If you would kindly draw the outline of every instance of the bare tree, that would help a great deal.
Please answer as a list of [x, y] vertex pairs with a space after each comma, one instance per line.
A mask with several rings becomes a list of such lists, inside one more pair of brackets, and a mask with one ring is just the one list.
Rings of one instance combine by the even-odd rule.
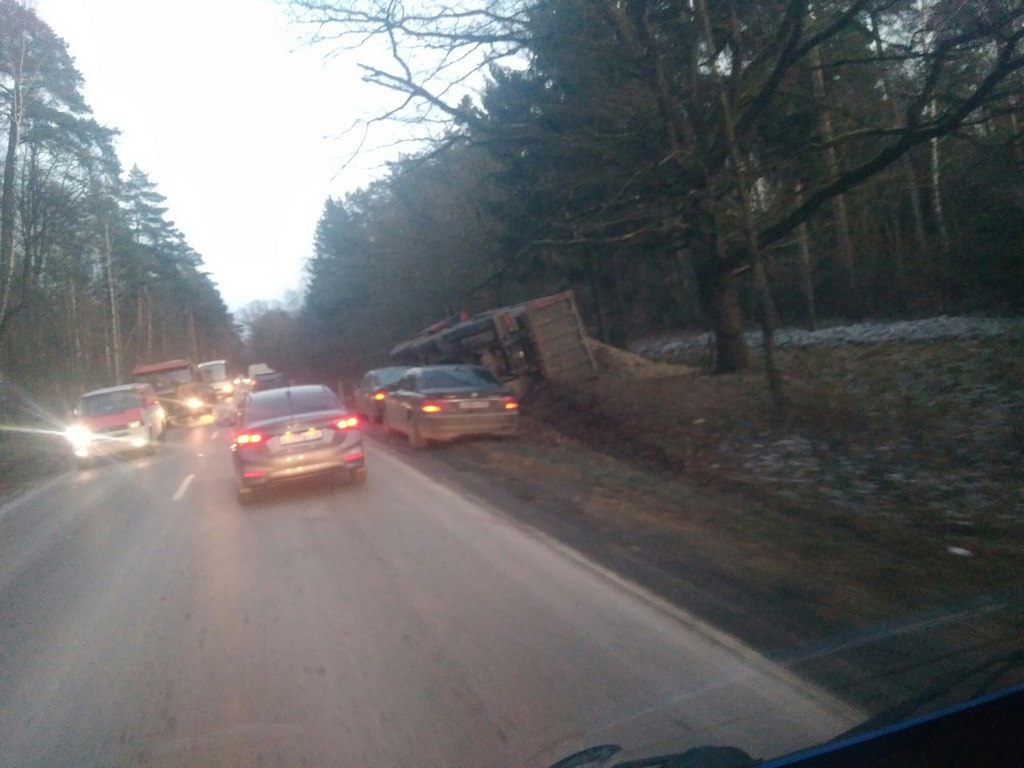
[[[469, 93], [491, 66], [532, 67], [539, 40], [536, 20], [544, 7], [556, 9], [547, 19], [573, 7], [603, 24], [611, 41], [600, 54], [615, 60], [654, 107], [647, 141], [660, 152], [585, 214], [592, 218], [625, 213], [659, 219], [618, 238], [653, 229], [674, 238], [692, 258], [704, 306], [717, 339], [717, 366], [721, 373], [741, 369], [747, 360], [737, 294], [739, 275], [753, 273], [758, 293], [764, 292], [762, 252], [799, 228], [825, 206], [834, 205], [841, 236], [848, 238], [842, 196], [906, 156], [912, 149], [959, 130], [969, 119], [984, 118], [987, 105], [1005, 98], [1000, 87], [1023, 66], [1024, 10], [1019, 2], [935, 2], [932, 14], [952, 18], [926, 37], [912, 0], [772, 0], [754, 4], [731, 0], [654, 4], [644, 0], [572, 0], [564, 4], [480, 1], [451, 8], [427, 2], [413, 5], [367, 0], [348, 2], [291, 0], [297, 19], [316, 28], [312, 40], [352, 48], [370, 39], [382, 42], [390, 62], [364, 64], [364, 78], [399, 95], [394, 107], [375, 119], [400, 119], [431, 130], [448, 128], [445, 138], [471, 133], [485, 141], [488, 123]], [[829, 55], [829, 68], [835, 77], [875, 70], [880, 59], [864, 29], [871, 14], [901, 30], [899, 43], [881, 52], [892, 65], [908, 71], [902, 112], [882, 117], [870, 97], [844, 105], [849, 118], [843, 126], [819, 123], [819, 131], [792, 151], [764, 152], [760, 131], [804, 71], [824, 49], [850, 50], [844, 41], [862, 35], [848, 56]], [[809, 169], [802, 195], [774, 196], [770, 205], [755, 211], [748, 193], [758, 174], [796, 177], [793, 167]], [[532, 132], [530, 141], [565, 142], [564, 134]], [[596, 231], [577, 221], [577, 232]], [[819, 81], [818, 98], [830, 95]], [[548, 237], [544, 248], [560, 246]], [[558, 71], [539, 73], [555, 80]], [[800, 96], [816, 100], [813, 90]]]

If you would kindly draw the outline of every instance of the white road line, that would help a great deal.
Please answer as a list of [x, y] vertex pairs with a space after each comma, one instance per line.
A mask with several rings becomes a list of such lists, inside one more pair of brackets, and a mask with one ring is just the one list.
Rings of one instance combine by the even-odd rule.
[[194, 474], [188, 474], [183, 480], [177, 491], [173, 497], [174, 502], [180, 501], [186, 492], [194, 477]]
[[219, 430], [215, 429], [210, 436], [210, 441], [216, 440], [219, 435]]

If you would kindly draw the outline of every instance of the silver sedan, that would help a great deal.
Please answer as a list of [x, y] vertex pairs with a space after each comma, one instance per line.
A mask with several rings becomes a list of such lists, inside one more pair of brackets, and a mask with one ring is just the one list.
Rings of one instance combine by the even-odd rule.
[[347, 411], [332, 391], [323, 385], [302, 385], [253, 392], [246, 398], [231, 446], [239, 502], [248, 503], [258, 489], [321, 475], [332, 475], [346, 478], [353, 483], [361, 483], [367, 478], [359, 418]]

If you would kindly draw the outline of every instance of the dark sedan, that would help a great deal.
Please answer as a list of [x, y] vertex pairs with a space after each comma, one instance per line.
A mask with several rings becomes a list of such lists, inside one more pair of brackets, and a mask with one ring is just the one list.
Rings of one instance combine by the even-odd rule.
[[389, 388], [395, 385], [407, 371], [407, 366], [374, 369], [366, 372], [360, 383], [355, 389], [353, 397], [356, 411], [376, 423], [381, 423], [383, 419], [386, 394]]
[[323, 385], [303, 385], [254, 392], [250, 394], [240, 415], [231, 447], [233, 457], [238, 498], [243, 503], [251, 501], [255, 492], [263, 487], [324, 475], [334, 475], [358, 484], [366, 480], [366, 471], [359, 419], [346, 410], [333, 392]]
[[405, 433], [413, 447], [423, 448], [432, 440], [447, 440], [468, 435], [516, 435], [519, 429], [519, 402], [511, 393], [486, 367], [465, 365], [435, 365], [410, 368], [388, 394], [385, 403], [384, 423], [387, 428]]

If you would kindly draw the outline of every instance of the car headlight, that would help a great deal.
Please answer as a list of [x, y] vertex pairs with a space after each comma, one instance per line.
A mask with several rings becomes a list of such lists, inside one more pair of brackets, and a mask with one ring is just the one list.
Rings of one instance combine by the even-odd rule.
[[186, 399], [186, 404], [189, 409], [194, 410], [204, 407], [205, 403], [201, 399], [194, 397]]
[[90, 443], [92, 439], [92, 433], [88, 428], [82, 425], [73, 425], [68, 427], [65, 433], [66, 437], [72, 445], [77, 447], [86, 445]]
[[228, 383], [224, 386], [223, 391], [230, 394], [234, 391], [234, 386], [230, 383]]
[[139, 428], [143, 426], [143, 422], [138, 420], [127, 423], [129, 429]]

